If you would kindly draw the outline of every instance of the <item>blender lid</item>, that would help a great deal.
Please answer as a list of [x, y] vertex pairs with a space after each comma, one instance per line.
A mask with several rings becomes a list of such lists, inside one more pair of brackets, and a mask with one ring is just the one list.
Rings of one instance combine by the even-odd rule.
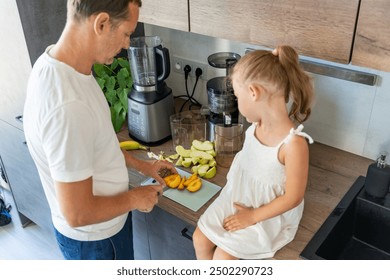
[[239, 54], [231, 52], [218, 52], [220, 53], [215, 53], [213, 54], [208, 57], [208, 61], [209, 65], [214, 67], [217, 68], [228, 68], [229, 64], [229, 60], [231, 63], [232, 61], [234, 62], [238, 61], [241, 57]]

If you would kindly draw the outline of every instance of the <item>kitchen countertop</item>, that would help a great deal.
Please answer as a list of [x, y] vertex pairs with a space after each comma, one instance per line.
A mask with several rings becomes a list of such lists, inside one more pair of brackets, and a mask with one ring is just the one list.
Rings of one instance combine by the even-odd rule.
[[[295, 239], [275, 254], [274, 259], [292, 260], [296, 259], [300, 259], [299, 255], [309, 241], [357, 178], [359, 176], [365, 176], [368, 166], [374, 161], [345, 151], [344, 151], [319, 143], [310, 144], [310, 162], [308, 184], [305, 196], [305, 206], [303, 216], [297, 233]], [[195, 226], [198, 220], [201, 215], [218, 195], [218, 194], [196, 212], [195, 212], [165, 197], [161, 197], [157, 206], [166, 211], [192, 225]], [[208, 180], [222, 187], [226, 184], [226, 175], [229, 169], [217, 166], [217, 173], [215, 177]], [[171, 140], [158, 146], [151, 147], [151, 151], [157, 154], [162, 151], [169, 155], [175, 153]], [[128, 130], [124, 128], [122, 131], [117, 134], [120, 141], [129, 140]], [[145, 151], [133, 151], [137, 157], [147, 159], [147, 155]], [[189, 168], [179, 167], [183, 169], [190, 172]], [[137, 185], [140, 182], [132, 182]]]

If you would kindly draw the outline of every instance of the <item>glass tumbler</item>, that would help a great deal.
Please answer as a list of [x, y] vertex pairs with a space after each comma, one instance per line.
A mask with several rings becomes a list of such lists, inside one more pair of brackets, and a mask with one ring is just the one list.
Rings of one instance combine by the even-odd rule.
[[201, 114], [199, 110], [193, 110], [189, 111], [186, 111], [170, 116], [170, 124], [172, 137], [173, 147], [174, 151], [177, 145], [181, 145], [186, 149], [190, 149], [192, 144], [193, 140], [205, 141], [206, 137], [207, 125], [206, 116]]
[[243, 124], [234, 124], [231, 126], [215, 125], [215, 142], [216, 158], [217, 164], [223, 167], [229, 168], [237, 152], [239, 152], [242, 148], [244, 140], [244, 129]]

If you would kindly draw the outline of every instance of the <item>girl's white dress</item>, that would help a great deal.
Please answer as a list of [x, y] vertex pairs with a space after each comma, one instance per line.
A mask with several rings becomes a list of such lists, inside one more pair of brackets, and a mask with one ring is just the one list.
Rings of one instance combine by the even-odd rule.
[[302, 131], [303, 125], [291, 130], [289, 134], [278, 146], [272, 147], [262, 145], [255, 136], [256, 123], [247, 128], [243, 149], [235, 157], [227, 176], [227, 183], [216, 200], [210, 206], [200, 218], [198, 224], [199, 229], [215, 244], [228, 253], [238, 258], [245, 259], [260, 259], [273, 257], [274, 253], [293, 240], [302, 216], [304, 203], [280, 215], [255, 224], [244, 229], [232, 232], [226, 231], [222, 225], [225, 218], [235, 213], [234, 203], [238, 203], [248, 207], [259, 207], [270, 202], [285, 192], [285, 166], [278, 161], [278, 149], [295, 135], [303, 136], [313, 142], [312, 138]]

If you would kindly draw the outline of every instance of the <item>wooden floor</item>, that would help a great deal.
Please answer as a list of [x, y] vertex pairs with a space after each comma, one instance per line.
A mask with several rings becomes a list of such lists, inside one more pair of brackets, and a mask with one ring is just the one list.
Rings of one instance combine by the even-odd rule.
[[63, 259], [62, 255], [57, 246], [54, 234], [47, 231], [32, 223], [24, 228], [22, 227], [11, 193], [6, 190], [0, 192], [5, 198], [6, 202], [12, 205], [11, 215], [12, 219], [11, 223], [5, 226], [0, 226], [0, 260], [59, 260]]

